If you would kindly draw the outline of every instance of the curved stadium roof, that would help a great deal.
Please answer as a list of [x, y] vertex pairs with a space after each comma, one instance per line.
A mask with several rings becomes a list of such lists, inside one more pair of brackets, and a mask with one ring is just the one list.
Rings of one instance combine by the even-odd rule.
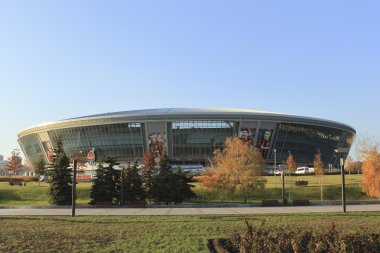
[[299, 123], [323, 126], [337, 128], [355, 132], [354, 128], [346, 124], [341, 123], [329, 120], [294, 115], [288, 114], [256, 110], [238, 109], [206, 108], [163, 108], [157, 109], [136, 110], [99, 114], [73, 118], [37, 125], [26, 129], [19, 132], [18, 136], [21, 137], [30, 133], [43, 130], [88, 125], [110, 124], [128, 121], [132, 122], [135, 121], [176, 120], [187, 120], [191, 119], [208, 120], [219, 119], [232, 120], [252, 120], [275, 121], [282, 121], [292, 123]]

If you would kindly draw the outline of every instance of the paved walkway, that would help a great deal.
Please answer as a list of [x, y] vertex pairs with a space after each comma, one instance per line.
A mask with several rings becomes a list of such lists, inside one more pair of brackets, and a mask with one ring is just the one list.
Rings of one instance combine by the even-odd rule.
[[[285, 207], [239, 207], [189, 208], [139, 208], [76, 208], [76, 215], [123, 215], [133, 216], [134, 215], [236, 215], [255, 214], [306, 213], [340, 212], [342, 212], [342, 206], [338, 205], [329, 205], [325, 206], [305, 206], [295, 207], [291, 206]], [[19, 208], [0, 208], [0, 216], [19, 215], [42, 215], [46, 216], [57, 215], [62, 216], [71, 215], [71, 208], [33, 208], [21, 207]], [[368, 211], [373, 211], [380, 212], [380, 204], [364, 204], [360, 205], [347, 205], [346, 209], [347, 212]]]

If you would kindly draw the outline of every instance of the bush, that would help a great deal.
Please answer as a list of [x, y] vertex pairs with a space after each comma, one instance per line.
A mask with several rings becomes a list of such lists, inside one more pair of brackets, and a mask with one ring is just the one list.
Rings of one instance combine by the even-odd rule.
[[353, 234], [345, 234], [337, 231], [333, 222], [327, 232], [314, 231], [310, 228], [296, 227], [267, 227], [264, 223], [260, 226], [256, 227], [246, 222], [246, 227], [245, 231], [242, 235], [235, 231], [228, 240], [235, 252], [380, 252], [380, 233], [376, 234], [370, 233], [366, 230], [360, 230]]
[[27, 176], [15, 177], [3, 176], [1, 177], [0, 178], [0, 182], [8, 182], [12, 181], [14, 182], [18, 181], [27, 182], [38, 182], [39, 178], [38, 176]]
[[27, 182], [38, 182], [39, 178], [38, 176], [21, 176], [22, 181]]
[[2, 176], [4, 177], [0, 177], [0, 182], [7, 182], [14, 181], [12, 182], [19, 181], [25, 181], [20, 177], [16, 177]]

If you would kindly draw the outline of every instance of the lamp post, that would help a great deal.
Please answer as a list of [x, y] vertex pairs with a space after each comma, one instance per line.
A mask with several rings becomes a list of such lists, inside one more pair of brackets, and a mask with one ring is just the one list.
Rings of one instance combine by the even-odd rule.
[[283, 205], [288, 204], [286, 203], [285, 202], [285, 177], [284, 170], [281, 171], [282, 183], [282, 199]]
[[345, 185], [345, 178], [344, 163], [344, 159], [342, 158], [340, 158], [341, 173], [342, 177], [342, 202], [343, 212], [346, 212], [346, 202]]
[[349, 150], [348, 148], [338, 148], [338, 149], [334, 151], [339, 155], [339, 163], [341, 171], [342, 181], [342, 206], [343, 212], [346, 212], [346, 202], [345, 185], [345, 178], [344, 163], [344, 159], [345, 158], [341, 157], [341, 153], [346, 152], [347, 152], [348, 154]]
[[119, 166], [118, 169], [114, 169], [120, 171], [120, 197], [119, 206], [121, 207], [123, 205], [124, 201], [124, 191], [123, 178], [123, 174], [124, 166]]
[[276, 164], [276, 153], [277, 149], [273, 149], [274, 155], [274, 185], [276, 189], [276, 169], [277, 171]]
[[77, 161], [78, 160], [74, 159], [73, 171], [73, 175], [72, 192], [72, 212], [71, 216], [74, 217], [75, 217], [76, 200], [76, 181], [77, 165]]
[[119, 170], [121, 171], [121, 191], [120, 195], [121, 194], [120, 198], [120, 202], [119, 206], [121, 207], [123, 205], [124, 201], [124, 193], [123, 178], [123, 169]]

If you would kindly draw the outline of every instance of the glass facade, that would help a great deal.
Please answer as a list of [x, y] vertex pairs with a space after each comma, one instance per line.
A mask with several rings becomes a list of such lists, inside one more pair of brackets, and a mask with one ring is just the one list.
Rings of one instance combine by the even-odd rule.
[[[206, 163], [216, 149], [223, 149], [224, 142], [227, 137], [236, 136], [251, 146], [259, 149], [269, 165], [274, 161], [274, 147], [276, 151], [277, 164], [285, 162], [290, 151], [298, 164], [312, 164], [316, 153], [320, 150], [325, 164], [337, 165], [338, 157], [335, 151], [338, 147], [349, 151], [355, 132], [348, 127], [328, 122], [331, 126], [322, 126], [315, 120], [314, 124], [309, 123], [310, 119], [305, 119], [305, 123], [298, 123], [276, 120], [272, 118], [235, 118], [231, 117], [224, 119], [220, 114], [209, 118], [203, 115], [199, 119], [186, 116], [169, 119], [163, 117], [152, 119], [146, 116], [145, 120], [124, 123], [84, 125], [87, 121], [79, 122], [85, 126], [72, 127], [68, 124], [63, 127], [46, 128], [34, 133], [30, 133], [19, 138], [20, 143], [27, 158], [32, 162], [38, 160], [42, 154], [45, 158], [51, 156], [51, 148], [61, 136], [68, 156], [72, 157], [77, 152], [82, 151], [86, 154], [91, 148], [95, 148], [95, 152], [97, 156], [97, 161], [102, 161], [108, 156], [117, 157], [120, 162], [131, 161], [137, 158], [141, 159], [147, 150], [151, 151], [157, 164], [164, 153], [168, 154], [170, 160], [175, 163]], [[348, 154], [342, 154], [344, 158]]]
[[95, 152], [97, 156], [97, 160], [100, 161], [104, 160], [107, 156], [116, 157], [121, 160], [138, 158], [142, 157], [145, 151], [142, 124], [138, 123], [123, 123], [119, 124], [101, 125], [70, 128], [52, 130], [48, 131], [49, 136], [53, 143], [57, 142], [59, 137], [62, 137], [64, 148], [68, 156], [71, 157], [75, 153], [82, 151], [86, 153], [92, 148], [95, 148]]
[[214, 150], [223, 148], [225, 138], [234, 135], [234, 122], [216, 121], [173, 121], [171, 127], [173, 159], [180, 160], [186, 159], [191, 160], [195, 159], [196, 160], [203, 159], [206, 157], [212, 157]]
[[270, 152], [270, 149], [273, 142], [274, 131], [276, 126], [276, 124], [272, 122], [260, 122], [259, 126], [259, 130], [256, 136], [255, 146], [259, 149], [262, 155], [265, 159], [267, 158]]
[[33, 163], [39, 160], [41, 156], [44, 156], [43, 150], [42, 150], [40, 145], [38, 144], [40, 143], [38, 138], [37, 134], [31, 134], [20, 138], [20, 143], [22, 146], [24, 152], [29, 159], [30, 162]]
[[[334, 163], [334, 154], [343, 131], [338, 129], [319, 126], [300, 124], [284, 123], [280, 123], [278, 128], [276, 140], [274, 146], [277, 150], [276, 154], [278, 163], [285, 162], [290, 151], [298, 163], [303, 163], [308, 164], [313, 163], [315, 155], [319, 149], [322, 155], [322, 159], [326, 164], [330, 163]], [[274, 160], [274, 155], [272, 151], [269, 159]]]

